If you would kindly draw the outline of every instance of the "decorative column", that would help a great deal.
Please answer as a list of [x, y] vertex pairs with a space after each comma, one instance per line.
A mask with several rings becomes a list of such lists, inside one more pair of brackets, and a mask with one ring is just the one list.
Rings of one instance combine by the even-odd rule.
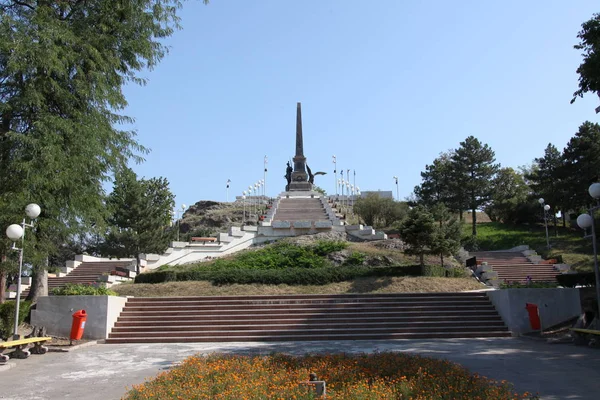
[[306, 171], [306, 158], [303, 153], [303, 136], [302, 127], [301, 104], [299, 101], [297, 104], [296, 138], [296, 144], [295, 155], [293, 159], [294, 168], [292, 174], [291, 182], [289, 186], [289, 191], [308, 191], [312, 190], [312, 184], [308, 182], [308, 175]]

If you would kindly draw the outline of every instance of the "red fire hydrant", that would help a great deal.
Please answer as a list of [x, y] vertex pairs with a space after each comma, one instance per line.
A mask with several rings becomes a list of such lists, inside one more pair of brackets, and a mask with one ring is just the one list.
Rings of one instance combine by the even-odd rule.
[[71, 345], [73, 340], [80, 340], [82, 337], [84, 331], [86, 319], [87, 319], [87, 315], [85, 310], [77, 310], [72, 316], [73, 318], [71, 331], [70, 335]]
[[539, 309], [537, 305], [535, 304], [530, 303], [526, 303], [525, 309], [528, 311], [531, 328], [534, 330], [541, 330], [541, 323], [539, 313]]

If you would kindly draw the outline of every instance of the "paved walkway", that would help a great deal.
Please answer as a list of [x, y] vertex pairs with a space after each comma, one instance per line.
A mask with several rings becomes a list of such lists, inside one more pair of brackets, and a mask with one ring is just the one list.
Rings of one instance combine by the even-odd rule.
[[598, 399], [600, 391], [600, 350], [570, 345], [552, 345], [526, 338], [506, 338], [502, 339], [474, 339], [313, 342], [175, 344], [128, 345], [94, 345], [67, 353], [49, 353], [43, 356], [32, 356], [25, 360], [10, 360], [16, 364], [14, 368], [0, 371], [0, 399], [21, 400], [71, 399], [86, 400], [109, 400], [121, 398], [131, 385], [140, 383], [171, 367], [191, 354], [218, 352], [242, 354], [268, 354], [274, 351], [298, 354], [309, 352], [348, 352], [401, 351], [435, 357], [446, 358], [464, 365], [473, 371], [494, 379], [512, 381], [519, 391], [539, 392], [544, 400], [589, 399]]

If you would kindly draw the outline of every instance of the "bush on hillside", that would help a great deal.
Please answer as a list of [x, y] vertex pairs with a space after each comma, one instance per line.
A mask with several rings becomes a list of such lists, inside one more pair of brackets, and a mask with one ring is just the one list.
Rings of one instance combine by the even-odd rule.
[[329, 262], [323, 256], [346, 247], [346, 243], [342, 242], [328, 241], [321, 241], [313, 246], [302, 246], [286, 242], [279, 242], [255, 251], [242, 253], [231, 259], [218, 259], [210, 264], [210, 269], [275, 269], [298, 268], [321, 268], [330, 266]]
[[102, 285], [98, 287], [93, 285], [81, 284], [66, 284], [65, 286], [53, 289], [52, 294], [56, 296], [86, 295], [92, 295], [96, 296], [107, 295], [115, 296], [118, 294]]
[[[0, 304], [0, 338], [7, 339], [13, 334], [14, 330], [15, 306], [15, 301], [10, 301]], [[29, 313], [31, 306], [31, 302], [27, 301], [21, 301], [19, 308], [19, 325], [23, 322]]]
[[437, 266], [426, 266], [422, 268], [419, 264], [410, 266], [375, 267], [361, 266], [354, 266], [315, 268], [311, 269], [303, 268], [271, 269], [272, 270], [244, 269], [235, 268], [214, 270], [208, 269], [190, 269], [183, 271], [162, 271], [139, 274], [135, 279], [135, 283], [148, 283], [153, 284], [174, 281], [209, 281], [215, 285], [236, 284], [270, 284], [275, 285], [279, 284], [298, 285], [322, 285], [351, 280], [363, 277], [408, 276], [420, 276], [463, 277], [465, 272], [460, 268], [452, 268], [448, 269]]

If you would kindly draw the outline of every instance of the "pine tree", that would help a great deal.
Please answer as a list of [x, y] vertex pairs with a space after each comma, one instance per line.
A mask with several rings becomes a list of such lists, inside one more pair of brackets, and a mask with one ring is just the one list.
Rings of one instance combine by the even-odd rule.
[[495, 162], [495, 155], [492, 149], [486, 144], [482, 145], [476, 137], [470, 136], [465, 141], [460, 143], [460, 147], [456, 149], [452, 159], [454, 182], [453, 190], [457, 198], [466, 199], [466, 203], [472, 214], [472, 235], [477, 236], [476, 217], [476, 211], [483, 206], [490, 200], [492, 193], [492, 182], [499, 167]]
[[579, 128], [578, 132], [571, 138], [563, 152], [563, 156], [564, 164], [561, 169], [560, 175], [563, 179], [564, 190], [569, 196], [566, 200], [566, 206], [574, 210], [589, 206], [591, 202], [591, 198], [588, 193], [588, 189], [591, 184], [600, 181], [600, 125], [586, 121]]
[[121, 257], [135, 257], [139, 262], [139, 253], [163, 253], [168, 247], [171, 235], [168, 229], [171, 219], [171, 211], [175, 204], [173, 194], [169, 191], [168, 182], [165, 178], [154, 178], [147, 180], [138, 180], [136, 174], [130, 169], [125, 169], [117, 175], [113, 192], [108, 197], [107, 206], [111, 213], [109, 218], [110, 230], [107, 235], [105, 242], [100, 251], [106, 255]]
[[563, 216], [563, 227], [565, 223], [564, 215], [567, 210], [565, 206], [567, 195], [565, 189], [565, 180], [563, 176], [564, 171], [564, 160], [562, 155], [559, 151], [553, 144], [549, 143], [544, 152], [544, 156], [540, 158], [535, 158], [533, 167], [531, 173], [524, 177], [531, 183], [529, 185], [532, 191], [532, 195], [535, 199], [544, 198], [546, 203], [551, 205], [553, 209], [554, 221], [556, 227], [556, 213], [560, 210]]
[[400, 232], [402, 239], [409, 247], [405, 250], [405, 254], [415, 255], [419, 256], [420, 265], [424, 267], [424, 255], [432, 252], [432, 247], [436, 230], [436, 226], [434, 218], [427, 208], [421, 205], [418, 205], [410, 210], [407, 217], [402, 223], [400, 228]]
[[462, 234], [462, 224], [455, 216], [451, 215], [448, 208], [442, 203], [439, 203], [431, 208], [431, 213], [437, 224], [436, 228], [433, 234], [431, 246], [431, 252], [440, 256], [441, 267], [444, 267], [444, 256], [450, 256], [456, 252], [460, 247], [460, 241]]

